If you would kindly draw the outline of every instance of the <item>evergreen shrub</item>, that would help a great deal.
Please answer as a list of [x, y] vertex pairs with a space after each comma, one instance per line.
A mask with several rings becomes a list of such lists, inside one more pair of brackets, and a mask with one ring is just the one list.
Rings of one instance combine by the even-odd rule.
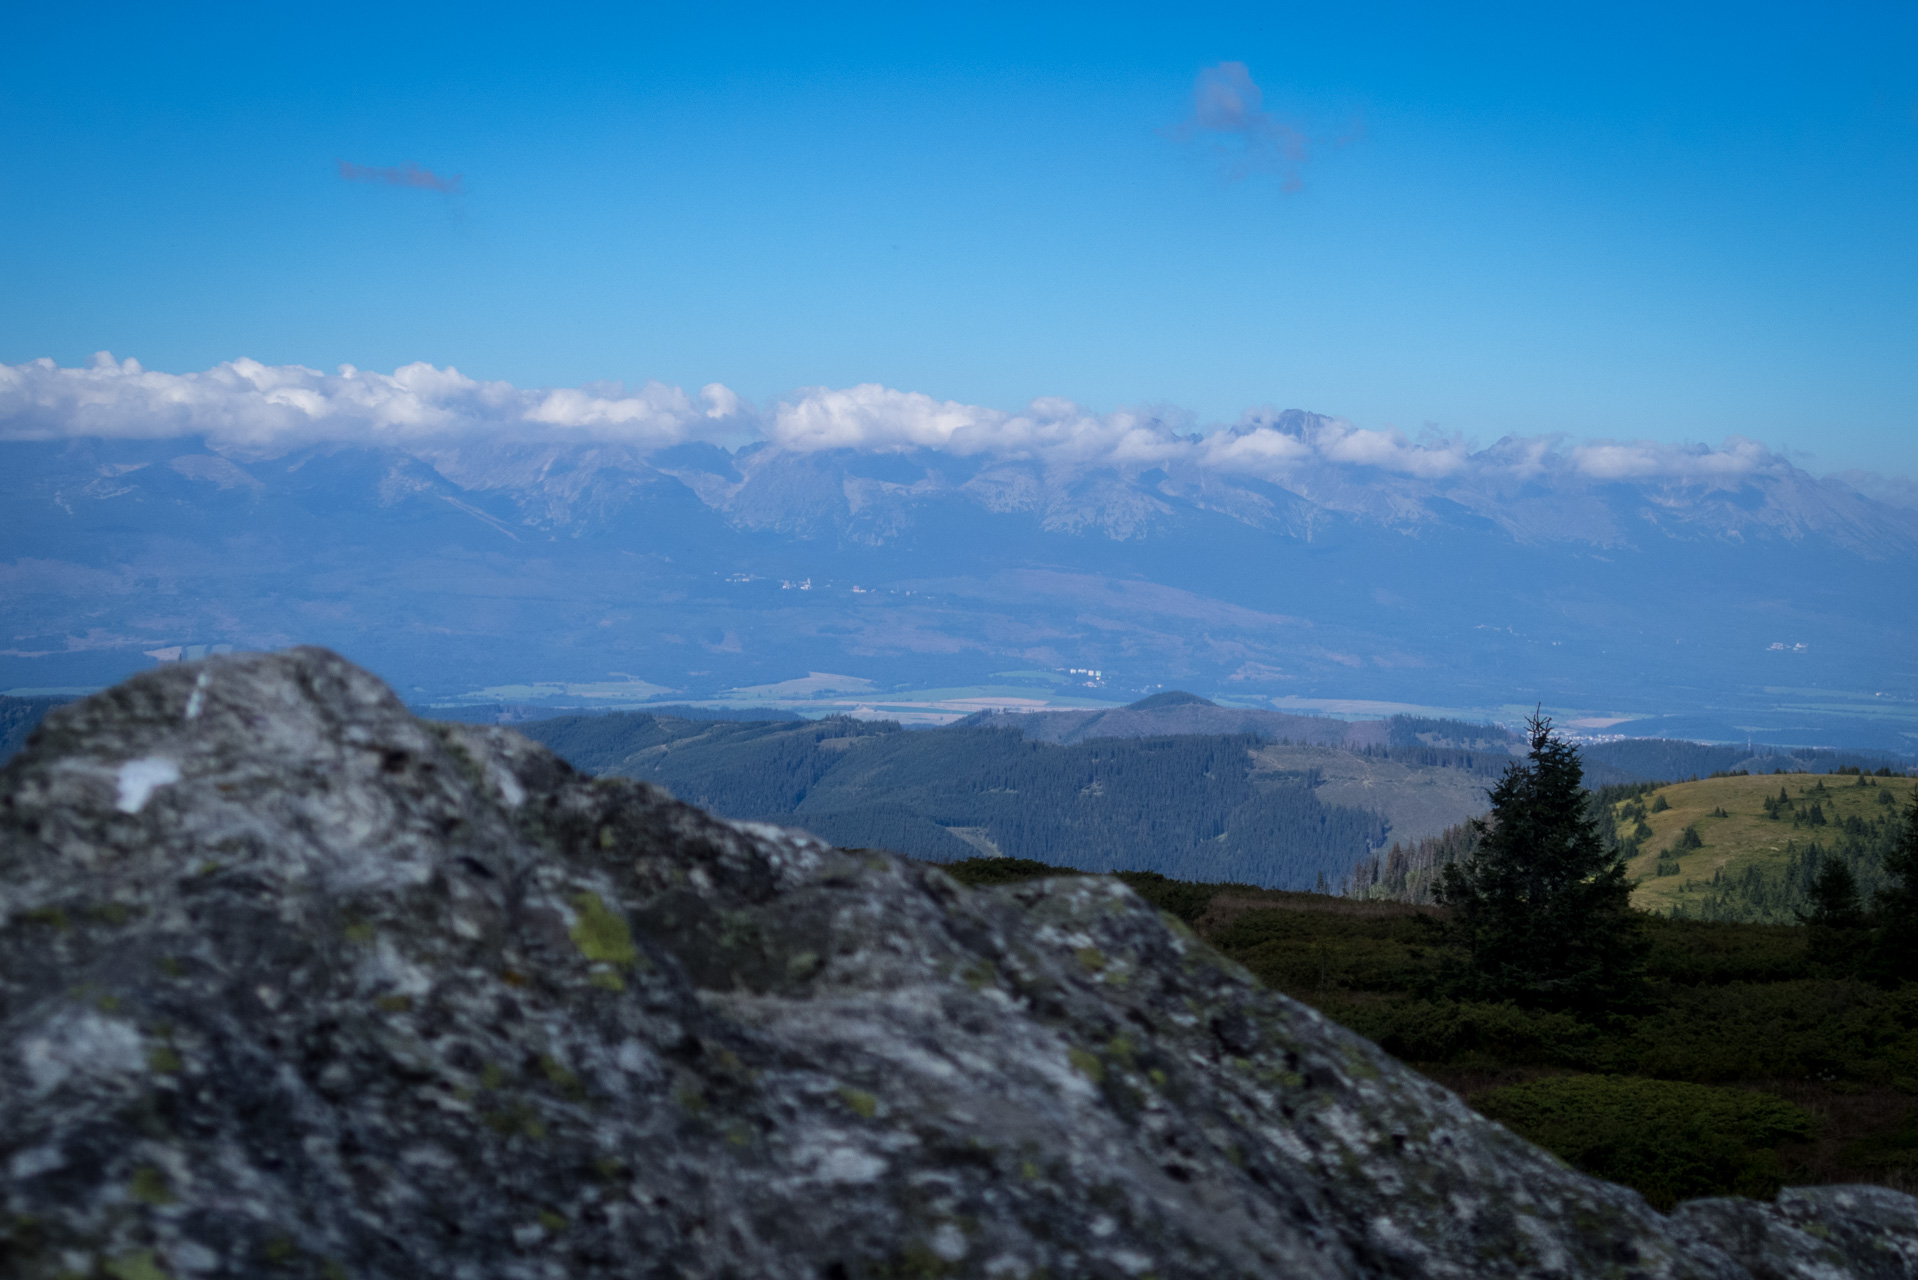
[[1631, 1077], [1580, 1075], [1537, 1080], [1484, 1092], [1471, 1100], [1478, 1109], [1590, 1174], [1635, 1188], [1655, 1207], [1667, 1211], [1679, 1200], [1708, 1196], [1740, 1195], [1769, 1200], [1783, 1186], [1785, 1169], [1777, 1148], [1784, 1143], [1811, 1139], [1814, 1117], [1784, 1099], [1757, 1091]]

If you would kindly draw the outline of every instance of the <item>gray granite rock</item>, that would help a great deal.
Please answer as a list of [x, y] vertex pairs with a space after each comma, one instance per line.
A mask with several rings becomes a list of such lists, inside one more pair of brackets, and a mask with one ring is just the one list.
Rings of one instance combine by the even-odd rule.
[[416, 721], [380, 682], [328, 652], [308, 649], [164, 668], [55, 713], [0, 777], [0, 1274], [24, 1277], [637, 1277], [1910, 1276], [1918, 1273], [1918, 1200], [1867, 1187], [1787, 1192], [1775, 1205], [1709, 1201], [1661, 1217], [1632, 1192], [1579, 1175], [1309, 1009], [1265, 989], [1116, 882], [1090, 876], [970, 892], [934, 869], [711, 818], [642, 783], [589, 779], [510, 731]]

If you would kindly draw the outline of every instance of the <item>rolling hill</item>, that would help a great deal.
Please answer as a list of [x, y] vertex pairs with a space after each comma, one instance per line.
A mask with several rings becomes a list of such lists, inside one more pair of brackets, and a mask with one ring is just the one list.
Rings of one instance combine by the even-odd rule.
[[1497, 736], [1501, 731], [1443, 721], [1346, 723], [1306, 719], [1306, 725], [1379, 743], [1352, 749], [1246, 733], [1154, 732], [1212, 716], [1240, 728], [1239, 713], [1184, 696], [1137, 704], [1107, 721], [1127, 735], [1052, 740], [1058, 726], [1041, 724], [1038, 738], [1021, 731], [1030, 717], [980, 716], [945, 728], [908, 732], [895, 724], [838, 717], [805, 722], [696, 721], [638, 713], [550, 718], [516, 726], [586, 770], [654, 780], [682, 798], [732, 818], [803, 827], [841, 846], [876, 846], [939, 862], [980, 856], [1030, 858], [1083, 870], [1143, 870], [1180, 878], [1299, 888], [1340, 883], [1352, 864], [1391, 838], [1417, 839], [1482, 810], [1484, 786], [1511, 757], [1502, 752], [1430, 744]]
[[1666, 786], [1612, 804], [1612, 816], [1621, 840], [1629, 843], [1628, 868], [1637, 881], [1632, 904], [1654, 913], [1709, 920], [1790, 923], [1806, 905], [1805, 892], [1823, 857], [1842, 857], [1851, 865], [1867, 898], [1884, 880], [1882, 859], [1918, 789], [1918, 779], [1857, 774], [1771, 773], [1709, 778]]

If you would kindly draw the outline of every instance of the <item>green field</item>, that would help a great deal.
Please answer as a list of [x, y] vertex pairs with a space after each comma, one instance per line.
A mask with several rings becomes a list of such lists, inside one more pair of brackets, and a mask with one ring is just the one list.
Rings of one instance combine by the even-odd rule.
[[[1851, 861], [1867, 893], [1883, 880], [1876, 860], [1885, 839], [1901, 820], [1918, 786], [1918, 780], [1900, 777], [1797, 773], [1715, 777], [1664, 786], [1611, 805], [1611, 817], [1620, 840], [1636, 847], [1626, 865], [1637, 882], [1632, 905], [1655, 914], [1788, 923], [1818, 856], [1840, 855]], [[1696, 833], [1697, 847], [1687, 848], [1686, 830]]]

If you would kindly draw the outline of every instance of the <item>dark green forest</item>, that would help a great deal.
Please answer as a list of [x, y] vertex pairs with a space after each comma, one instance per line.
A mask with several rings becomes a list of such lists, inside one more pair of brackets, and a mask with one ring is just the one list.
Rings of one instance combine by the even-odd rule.
[[1588, 785], [1616, 785], [1637, 782], [1673, 782], [1743, 769], [1753, 773], [1792, 772], [1830, 773], [1841, 769], [1909, 768], [1910, 761], [1881, 752], [1759, 746], [1722, 745], [1670, 739], [1638, 738], [1582, 746], [1581, 751]]
[[[948, 861], [990, 851], [1085, 870], [1140, 869], [1192, 880], [1227, 880], [1295, 889], [1340, 881], [1355, 860], [1383, 845], [1388, 832], [1376, 813], [1321, 803], [1312, 774], [1254, 774], [1250, 753], [1262, 740], [1246, 734], [1097, 739], [1066, 746], [1028, 740], [1011, 728], [957, 726], [931, 732], [905, 732], [895, 724], [838, 718], [795, 724], [693, 722], [636, 714], [549, 719], [518, 727], [582, 768], [658, 781], [680, 798], [732, 818], [800, 825], [841, 846], [884, 847], [927, 860]], [[1466, 762], [1484, 754], [1438, 751]], [[1430, 747], [1392, 748], [1430, 754]]]

